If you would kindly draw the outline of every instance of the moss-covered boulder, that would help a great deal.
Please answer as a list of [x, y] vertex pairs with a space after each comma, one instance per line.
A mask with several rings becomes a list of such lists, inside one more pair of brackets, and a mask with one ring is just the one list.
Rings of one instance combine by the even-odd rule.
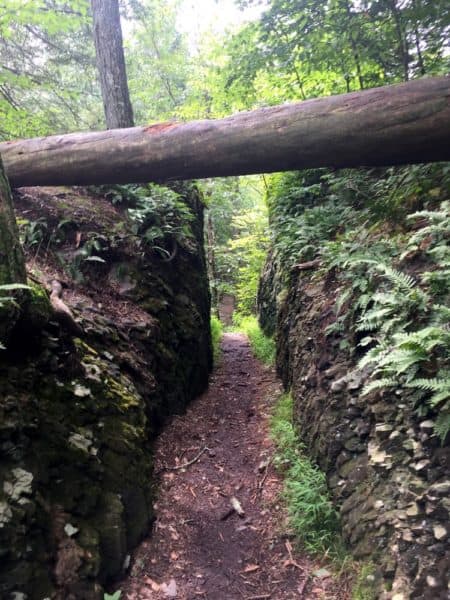
[[[186, 188], [180, 192], [192, 213], [192, 243], [167, 264], [152, 252], [143, 251], [127, 215], [104, 199], [84, 190], [28, 189], [16, 198], [18, 210], [33, 218], [35, 212], [48, 219], [48, 231], [60, 231], [62, 223], [73, 223], [56, 245], [40, 255], [33, 254], [33, 270], [44, 286], [32, 288], [12, 331], [7, 350], [0, 353], [0, 446], [3, 458], [0, 469], [0, 598], [38, 600], [55, 597], [62, 600], [101, 599], [103, 583], [125, 572], [131, 550], [149, 530], [153, 518], [152, 501], [155, 486], [152, 470], [152, 441], [167, 416], [183, 411], [187, 403], [207, 385], [211, 356], [209, 324], [209, 298], [202, 244], [202, 206], [196, 190]], [[57, 278], [67, 287], [63, 297], [83, 333], [76, 338], [53, 313], [44, 287], [49, 280]], [[104, 244], [92, 254], [102, 259], [79, 263], [76, 254], [93, 235]], [[70, 267], [81, 269], [82, 279], [72, 277]], [[64, 258], [55, 261], [57, 251]]]

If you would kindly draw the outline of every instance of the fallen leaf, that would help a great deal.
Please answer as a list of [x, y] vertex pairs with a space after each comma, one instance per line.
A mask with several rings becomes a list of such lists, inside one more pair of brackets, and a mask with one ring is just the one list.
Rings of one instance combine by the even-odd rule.
[[250, 564], [246, 566], [243, 572], [248, 573], [254, 572], [259, 569], [259, 565], [254, 564]]
[[155, 581], [149, 577], [145, 577], [144, 580], [146, 584], [150, 586], [152, 590], [156, 592], [160, 591], [160, 585]]
[[327, 578], [331, 576], [331, 572], [324, 568], [319, 568], [321, 569], [315, 570], [312, 575], [318, 578]]
[[241, 517], [245, 516], [245, 512], [241, 504], [238, 499], [234, 496], [233, 495], [230, 499], [230, 501], [231, 505], [235, 512]]
[[79, 528], [74, 527], [72, 524], [68, 523], [64, 526], [64, 530], [67, 536], [70, 537], [74, 536], [79, 530]]
[[164, 594], [167, 598], [176, 598], [177, 596], [177, 587], [176, 583], [174, 579], [171, 579], [168, 585], [164, 583], [160, 586], [160, 589]]

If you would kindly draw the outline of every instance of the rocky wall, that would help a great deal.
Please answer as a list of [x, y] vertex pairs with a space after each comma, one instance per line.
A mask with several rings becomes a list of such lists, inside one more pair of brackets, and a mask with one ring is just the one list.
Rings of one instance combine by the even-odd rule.
[[268, 268], [260, 289], [260, 306], [272, 308], [266, 319], [270, 321], [275, 305], [277, 316], [277, 369], [286, 388], [291, 388], [295, 404], [295, 418], [300, 438], [326, 475], [334, 500], [340, 511], [344, 538], [357, 558], [373, 562], [376, 570], [379, 598], [445, 600], [449, 593], [450, 550], [449, 539], [450, 481], [449, 476], [450, 454], [448, 445], [443, 447], [433, 432], [433, 419], [418, 416], [413, 407], [413, 401], [406, 395], [399, 396], [390, 392], [374, 392], [362, 397], [361, 392], [365, 377], [364, 373], [355, 374], [356, 361], [347, 349], [356, 345], [355, 340], [346, 338], [346, 333], [327, 336], [325, 330], [335, 320], [334, 305], [338, 291], [331, 275], [327, 280], [313, 279], [313, 269], [294, 273], [289, 288], [275, 300], [272, 293], [274, 269]]
[[203, 251], [202, 204], [194, 188], [183, 187], [179, 190], [195, 215], [190, 242], [168, 261], [152, 251], [143, 251], [124, 213], [102, 198], [83, 190], [55, 189], [23, 190], [16, 197], [18, 218], [44, 218], [48, 230], [56, 231], [61, 223], [74, 222], [76, 227], [68, 231], [58, 252], [65, 257], [73, 255], [73, 265], [84, 239], [102, 239], [101, 260], [83, 262], [83, 281], [72, 280], [49, 252], [29, 252], [31, 276], [44, 284], [50, 279], [65, 280], [68, 286], [63, 299], [73, 312], [82, 334], [56, 315], [42, 286], [35, 288], [7, 347], [0, 355], [0, 598], [7, 600], [84, 600], [103, 599], [103, 584], [123, 574], [129, 564], [131, 550], [148, 531], [153, 519], [152, 504], [155, 482], [152, 470], [151, 443], [167, 416], [182, 412], [187, 403], [206, 387], [211, 364], [211, 347], [209, 325], [209, 295]]

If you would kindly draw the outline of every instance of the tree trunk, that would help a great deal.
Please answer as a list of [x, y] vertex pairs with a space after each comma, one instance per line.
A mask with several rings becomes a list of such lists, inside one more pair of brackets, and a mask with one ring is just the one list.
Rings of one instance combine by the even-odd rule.
[[[26, 283], [26, 277], [25, 260], [19, 240], [19, 236], [12, 205], [12, 200], [10, 188], [4, 172], [2, 163], [0, 158], [0, 285], [19, 283], [22, 284]], [[20, 314], [17, 303], [0, 300], [0, 349], [4, 348], [8, 341], [8, 337]], [[0, 297], [8, 296], [10, 292], [2, 292], [0, 289]], [[22, 292], [18, 291], [14, 296], [20, 296]]]
[[110, 129], [132, 127], [134, 122], [128, 87], [123, 48], [123, 43], [118, 0], [91, 0], [94, 25], [94, 37], [100, 82], [107, 128]]
[[345, 0], [345, 8], [347, 16], [347, 24], [348, 36], [352, 50], [354, 60], [356, 68], [357, 74], [360, 90], [364, 90], [364, 82], [362, 74], [361, 63], [359, 52], [356, 41], [353, 35], [353, 19], [354, 15], [352, 14], [350, 5], [348, 0]]
[[26, 279], [25, 260], [19, 240], [19, 236], [12, 205], [12, 200], [10, 188], [7, 180], [4, 174], [2, 164], [0, 159], [0, 285], [15, 283], [25, 283]]
[[402, 21], [401, 11], [397, 5], [396, 0], [390, 0], [389, 5], [394, 21], [398, 41], [399, 55], [403, 69], [403, 76], [405, 81], [409, 81], [409, 47], [407, 38]]
[[450, 77], [422, 79], [401, 84], [241, 113], [225, 119], [196, 121], [189, 123], [164, 123], [151, 126], [91, 133], [79, 133], [0, 144], [8, 177], [14, 186], [37, 185], [75, 185], [159, 181], [240, 175], [317, 167], [331, 167], [380, 166], [450, 160]]

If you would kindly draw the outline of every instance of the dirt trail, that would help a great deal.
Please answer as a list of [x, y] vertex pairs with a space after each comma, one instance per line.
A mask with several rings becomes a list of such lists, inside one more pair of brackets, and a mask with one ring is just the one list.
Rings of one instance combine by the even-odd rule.
[[[272, 370], [264, 368], [252, 357], [246, 337], [239, 334], [225, 334], [222, 343], [222, 360], [211, 379], [209, 391], [192, 404], [185, 416], [175, 418], [158, 439], [155, 460], [155, 470], [160, 472], [160, 486], [156, 509], [157, 516], [151, 536], [141, 544], [134, 556], [128, 578], [117, 586], [124, 600], [158, 600], [168, 598], [184, 600], [238, 600], [345, 599], [346, 595], [331, 577], [318, 577], [313, 575], [321, 565], [293, 551], [284, 524], [285, 516], [278, 500], [281, 484], [280, 478], [272, 466], [273, 446], [268, 434], [268, 418], [274, 401], [281, 390]], [[236, 512], [230, 513], [230, 499], [233, 495], [241, 504], [246, 515], [240, 518]], [[173, 468], [197, 458], [187, 469]]]

